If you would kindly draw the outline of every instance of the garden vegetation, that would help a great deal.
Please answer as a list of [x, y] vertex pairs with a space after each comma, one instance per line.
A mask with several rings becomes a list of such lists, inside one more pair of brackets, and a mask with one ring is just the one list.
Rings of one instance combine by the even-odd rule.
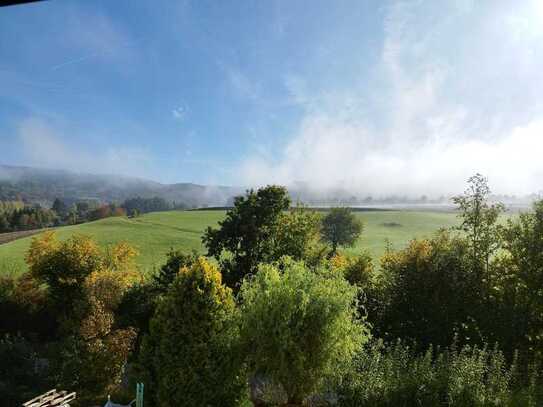
[[488, 202], [490, 191], [485, 178], [478, 174], [471, 178], [466, 193], [455, 198], [461, 220], [460, 227], [440, 231], [430, 238], [413, 240], [402, 250], [388, 249], [381, 259], [374, 259], [365, 251], [349, 256], [341, 251], [357, 241], [364, 228], [347, 208], [337, 208], [323, 215], [302, 206], [292, 208], [288, 193], [283, 187], [269, 186], [239, 197], [223, 221], [203, 234], [207, 257], [172, 249], [165, 264], [152, 275], [142, 275], [135, 264], [136, 251], [124, 242], [104, 248], [82, 235], [60, 242], [52, 231], [35, 237], [26, 257], [30, 272], [18, 277], [0, 273], [0, 358], [0, 398], [5, 405], [14, 406], [53, 386], [78, 392], [80, 406], [103, 403], [109, 393], [118, 402], [130, 402], [133, 382], [145, 382], [145, 402], [155, 406], [322, 406], [543, 406], [543, 201], [534, 203], [533, 209], [500, 224], [501, 205]]

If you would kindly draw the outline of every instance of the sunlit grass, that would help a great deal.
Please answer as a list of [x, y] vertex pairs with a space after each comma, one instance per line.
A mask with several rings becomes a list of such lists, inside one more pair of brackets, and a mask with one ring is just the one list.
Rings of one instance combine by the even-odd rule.
[[[65, 239], [77, 233], [90, 235], [102, 245], [112, 244], [124, 240], [135, 246], [140, 251], [138, 262], [143, 272], [150, 271], [164, 262], [166, 252], [171, 248], [204, 251], [201, 241], [202, 232], [209, 226], [214, 226], [224, 217], [225, 211], [172, 211], [147, 214], [134, 219], [120, 218], [110, 218], [84, 224], [56, 229], [60, 239]], [[438, 212], [391, 211], [378, 211], [374, 212], [357, 212], [364, 222], [364, 231], [356, 246], [347, 250], [348, 253], [356, 253], [366, 248], [376, 260], [384, 253], [387, 239], [392, 248], [402, 248], [411, 238], [430, 236], [441, 227], [449, 227], [458, 223], [456, 215], [452, 213]], [[14, 272], [19, 273], [26, 270], [24, 257], [33, 236], [0, 245], [0, 272]]]

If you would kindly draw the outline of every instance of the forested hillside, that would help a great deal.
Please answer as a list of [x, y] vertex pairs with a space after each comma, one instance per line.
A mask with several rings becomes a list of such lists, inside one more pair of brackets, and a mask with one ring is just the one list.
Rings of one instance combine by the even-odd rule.
[[101, 202], [121, 202], [127, 199], [136, 197], [151, 198], [157, 196], [171, 202], [184, 205], [188, 207], [219, 206], [226, 205], [235, 195], [240, 193], [243, 189], [220, 186], [206, 186], [189, 183], [163, 184], [156, 182], [137, 178], [113, 175], [98, 175], [57, 170], [25, 167], [0, 165], [0, 201], [23, 201], [31, 203], [39, 203], [49, 207], [57, 197], [68, 203], [84, 200], [95, 200]]

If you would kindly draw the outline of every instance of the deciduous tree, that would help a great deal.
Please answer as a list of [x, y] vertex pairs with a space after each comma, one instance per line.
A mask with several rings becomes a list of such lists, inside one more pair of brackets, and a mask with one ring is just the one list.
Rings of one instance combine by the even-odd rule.
[[219, 228], [208, 228], [203, 237], [203, 243], [207, 248], [209, 256], [213, 256], [221, 262], [221, 268], [225, 274], [225, 279], [229, 286], [235, 287], [246, 274], [254, 273], [257, 269], [259, 263], [271, 261], [275, 256], [275, 252], [277, 233], [282, 213], [290, 207], [290, 200], [286, 188], [278, 186], [268, 186], [255, 191], [251, 190], [244, 196], [235, 197], [233, 208], [227, 212], [226, 218], [219, 223]]
[[337, 251], [338, 246], [342, 246], [353, 247], [363, 230], [363, 225], [360, 219], [354, 214], [350, 208], [342, 207], [344, 208], [332, 208], [322, 220], [322, 239], [332, 246], [331, 256], [333, 256]]
[[487, 178], [478, 173], [468, 179], [468, 187], [464, 194], [454, 197], [453, 201], [457, 206], [460, 213], [459, 215], [462, 221], [459, 227], [466, 235], [470, 244], [473, 268], [484, 275], [487, 280], [488, 286], [491, 286], [489, 270], [490, 259], [492, 255], [499, 248], [499, 228], [497, 223], [499, 215], [504, 211], [504, 206], [500, 203], [489, 204], [488, 199], [490, 194], [490, 190]]

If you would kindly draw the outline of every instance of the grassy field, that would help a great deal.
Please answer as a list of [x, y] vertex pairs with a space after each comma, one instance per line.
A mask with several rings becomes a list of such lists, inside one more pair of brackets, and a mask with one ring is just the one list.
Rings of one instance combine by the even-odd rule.
[[[148, 271], [163, 263], [167, 251], [171, 248], [179, 248], [189, 250], [195, 249], [202, 252], [201, 235], [206, 227], [215, 225], [223, 218], [225, 211], [178, 211], [151, 213], [134, 219], [120, 218], [109, 218], [84, 224], [59, 228], [57, 233], [62, 240], [76, 234], [92, 235], [102, 246], [124, 240], [135, 246], [141, 252], [138, 261], [143, 271]], [[437, 212], [393, 211], [356, 212], [362, 218], [365, 226], [363, 234], [356, 246], [348, 251], [354, 253], [363, 248], [369, 250], [376, 260], [384, 251], [386, 238], [390, 241], [393, 248], [402, 248], [411, 238], [429, 236], [440, 227], [448, 227], [457, 223], [456, 215], [452, 213]], [[25, 270], [24, 256], [33, 237], [27, 237], [0, 245], [0, 273], [11, 272], [19, 273]]]

